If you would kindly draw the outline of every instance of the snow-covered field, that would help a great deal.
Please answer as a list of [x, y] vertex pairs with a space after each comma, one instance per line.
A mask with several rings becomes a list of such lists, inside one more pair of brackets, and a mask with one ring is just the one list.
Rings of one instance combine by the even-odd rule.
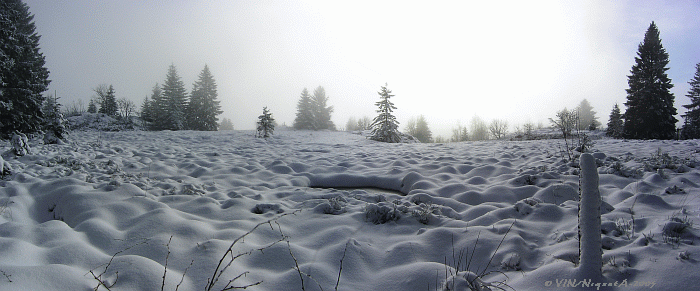
[[[576, 163], [562, 162], [562, 140], [473, 142], [442, 144], [387, 144], [370, 141], [363, 136], [345, 132], [280, 131], [268, 140], [254, 138], [252, 132], [73, 132], [65, 145], [42, 145], [39, 139], [31, 141], [32, 154], [17, 158], [5, 156], [14, 172], [0, 181], [0, 290], [91, 290], [103, 283], [112, 290], [159, 290], [164, 281], [164, 290], [204, 290], [225, 252], [238, 237], [232, 251], [234, 255], [242, 254], [223, 272], [212, 290], [220, 290], [233, 278], [232, 286], [255, 284], [250, 290], [336, 290], [442, 290], [445, 280], [460, 284], [467, 270], [482, 276], [483, 282], [514, 290], [557, 290], [566, 279], [576, 279], [574, 262], [578, 260], [577, 222], [579, 181]], [[697, 290], [700, 277], [697, 221], [700, 210], [700, 141], [627, 141], [602, 139], [595, 146], [603, 205], [604, 279], [580, 290], [595, 290], [596, 283], [624, 284], [617, 290]], [[9, 150], [9, 143], [2, 142], [0, 150]], [[227, 255], [222, 267], [231, 262]], [[463, 283], [456, 290], [466, 290]]]

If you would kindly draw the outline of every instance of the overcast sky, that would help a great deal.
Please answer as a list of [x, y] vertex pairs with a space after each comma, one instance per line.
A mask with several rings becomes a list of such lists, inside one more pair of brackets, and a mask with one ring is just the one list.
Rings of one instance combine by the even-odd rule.
[[224, 117], [232, 119], [236, 129], [251, 129], [266, 105], [279, 123], [292, 124], [301, 90], [323, 86], [335, 111], [331, 117], [338, 127], [344, 127], [349, 117], [374, 117], [379, 88], [386, 83], [396, 96], [391, 99], [397, 107], [396, 116], [403, 125], [409, 118], [424, 114], [434, 133], [447, 137], [458, 122], [465, 125], [476, 115], [487, 121], [495, 118], [508, 120], [511, 125], [528, 122], [548, 124], [547, 119], [564, 107], [573, 108], [584, 98], [589, 100], [601, 122], [605, 124], [613, 104], [618, 103], [625, 110], [627, 79], [640, 43], [649, 24], [654, 20], [660, 31], [662, 42], [670, 56], [669, 71], [679, 115], [686, 110], [680, 106], [689, 103], [686, 94], [700, 56], [700, 1], [341, 1], [125, 1], [60, 1], [26, 0], [34, 16], [51, 79], [50, 92], [56, 91], [65, 106], [81, 100], [86, 105], [98, 84], [113, 84], [117, 98], [127, 97], [140, 105], [156, 83], [163, 84], [169, 64], [174, 64], [189, 91], [206, 63], [217, 82]]

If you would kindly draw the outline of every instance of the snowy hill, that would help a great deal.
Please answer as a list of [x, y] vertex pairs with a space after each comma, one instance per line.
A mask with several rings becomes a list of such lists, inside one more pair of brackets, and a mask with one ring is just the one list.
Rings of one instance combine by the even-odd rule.
[[[22, 157], [3, 156], [14, 171], [0, 181], [0, 290], [107, 290], [161, 290], [205, 290], [211, 278], [220, 277], [211, 290], [221, 290], [233, 278], [231, 285], [257, 290], [302, 290], [321, 290], [386, 290], [442, 290], [445, 284], [467, 291], [465, 277], [510, 290], [504, 283], [516, 290], [558, 290], [570, 280], [578, 258], [577, 221], [579, 184], [577, 162], [562, 161], [561, 140], [464, 142], [451, 144], [386, 144], [368, 140], [363, 135], [341, 132], [280, 131], [269, 139], [254, 138], [251, 131], [199, 132], [84, 132], [72, 132], [65, 145], [43, 145], [40, 140], [31, 140], [32, 153]], [[665, 290], [692, 290], [700, 279], [697, 220], [700, 209], [699, 141], [628, 141], [601, 139], [594, 147], [602, 197], [603, 283], [627, 284], [620, 290], [645, 290], [652, 286]], [[230, 246], [232, 255], [239, 255], [222, 274], [217, 272], [231, 262], [230, 255], [221, 260]], [[10, 147], [7, 143], [0, 143], [2, 153]]]

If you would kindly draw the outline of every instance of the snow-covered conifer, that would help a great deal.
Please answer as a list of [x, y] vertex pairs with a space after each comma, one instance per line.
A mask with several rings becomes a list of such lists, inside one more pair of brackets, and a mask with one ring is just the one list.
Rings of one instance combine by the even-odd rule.
[[275, 121], [268, 109], [264, 106], [262, 115], [258, 116], [257, 128], [257, 132], [256, 136], [262, 138], [266, 138], [273, 134], [274, 129], [275, 125]]
[[0, 51], [0, 135], [8, 137], [15, 131], [30, 133], [38, 132], [42, 128], [43, 119], [42, 106], [44, 99], [43, 93], [49, 84], [49, 72], [45, 66], [45, 58], [39, 49], [39, 43], [40, 37], [37, 33], [35, 23], [27, 5], [20, 0], [5, 0], [0, 6]]
[[60, 105], [57, 101], [58, 97], [47, 96], [43, 110], [44, 114], [44, 127], [45, 131], [44, 138], [44, 144], [51, 144], [62, 143], [64, 136], [67, 132], [65, 125], [65, 120], [60, 110]]
[[396, 108], [392, 102], [389, 99], [395, 95], [391, 95], [391, 90], [387, 89], [388, 84], [385, 84], [378, 93], [380, 96], [380, 100], [374, 104], [378, 107], [377, 112], [379, 115], [375, 117], [371, 125], [372, 131], [369, 138], [377, 141], [393, 143], [397, 143], [401, 141], [398, 129], [398, 122], [392, 112]]

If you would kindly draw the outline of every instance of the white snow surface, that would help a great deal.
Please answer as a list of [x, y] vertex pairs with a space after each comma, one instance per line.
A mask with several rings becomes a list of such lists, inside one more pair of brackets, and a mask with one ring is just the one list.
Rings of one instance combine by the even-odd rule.
[[[484, 290], [497, 290], [500, 281], [517, 290], [560, 290], [565, 279], [576, 279], [578, 209], [578, 161], [562, 161], [562, 140], [464, 142], [445, 144], [389, 144], [370, 141], [362, 135], [342, 132], [281, 131], [267, 139], [254, 138], [253, 131], [195, 132], [71, 132], [64, 145], [44, 145], [39, 138], [30, 140], [31, 152], [23, 157], [8, 156], [9, 142], [0, 142], [0, 149], [13, 172], [0, 180], [0, 290], [94, 290], [99, 278], [112, 290], [161, 290], [203, 290], [229, 245], [260, 223], [285, 215], [252, 231], [233, 247], [234, 254], [246, 253], [232, 263], [212, 290], [221, 290], [228, 281], [245, 272], [249, 272], [232, 283], [235, 287], [262, 282], [247, 290], [302, 290], [309, 290], [355, 290], [443, 290], [446, 279], [457, 280], [446, 284], [465, 290], [477, 274]], [[699, 141], [629, 141], [597, 139], [594, 151], [600, 179], [604, 279], [590, 284], [626, 284], [621, 287], [598, 287], [602, 290], [646, 290], [650, 288], [665, 290], [697, 290], [699, 253], [697, 223], [700, 212], [700, 186]], [[634, 228], [625, 233], [624, 222], [633, 219]]]

